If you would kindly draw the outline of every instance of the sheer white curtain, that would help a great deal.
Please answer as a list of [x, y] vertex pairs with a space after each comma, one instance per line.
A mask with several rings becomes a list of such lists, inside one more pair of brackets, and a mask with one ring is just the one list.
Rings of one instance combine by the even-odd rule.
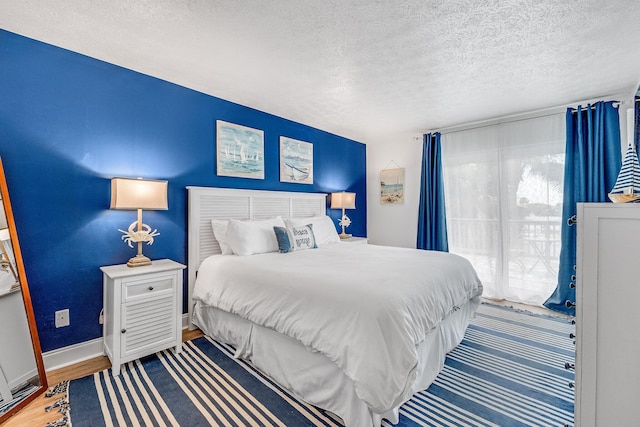
[[560, 239], [565, 141], [565, 128], [564, 113], [442, 134], [442, 153], [449, 248], [450, 252], [459, 254], [469, 259], [477, 270], [484, 287], [484, 297], [541, 305], [556, 287], [560, 246]]

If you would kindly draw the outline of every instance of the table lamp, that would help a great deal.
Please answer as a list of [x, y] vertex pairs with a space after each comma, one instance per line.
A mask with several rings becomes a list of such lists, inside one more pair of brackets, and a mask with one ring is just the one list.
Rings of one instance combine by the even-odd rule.
[[137, 241], [138, 247], [137, 255], [128, 261], [127, 266], [134, 267], [152, 264], [151, 260], [142, 254], [142, 243], [152, 244], [155, 237], [159, 235], [156, 228], [152, 231], [151, 227], [142, 222], [142, 210], [168, 210], [167, 195], [168, 181], [157, 180], [126, 178], [111, 178], [111, 209], [128, 210], [137, 210], [137, 221], [132, 222], [127, 230], [117, 229], [124, 234], [121, 238], [133, 249], [132, 243]]
[[342, 233], [338, 236], [342, 239], [350, 238], [353, 235], [345, 233], [345, 228], [351, 224], [351, 221], [345, 213], [345, 209], [355, 209], [355, 198], [356, 194], [348, 192], [337, 192], [331, 194], [331, 209], [342, 209], [342, 216], [338, 224], [342, 226]]

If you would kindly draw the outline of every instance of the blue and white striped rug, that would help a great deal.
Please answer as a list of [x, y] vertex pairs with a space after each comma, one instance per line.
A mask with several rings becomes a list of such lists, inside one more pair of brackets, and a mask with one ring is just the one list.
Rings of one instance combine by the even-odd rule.
[[[573, 363], [574, 347], [568, 335], [574, 328], [564, 319], [532, 315], [483, 303], [468, 330], [462, 343], [447, 358], [445, 368], [428, 390], [418, 393], [402, 407], [400, 426], [560, 426], [573, 423], [573, 389], [567, 385], [573, 378], [573, 372], [564, 368], [565, 361]], [[301, 426], [305, 425], [340, 426], [342, 422], [331, 414], [299, 401], [246, 363], [232, 358], [232, 349], [204, 337], [185, 343], [183, 354], [175, 356], [170, 350], [127, 364], [119, 377], [112, 377], [109, 369], [69, 383], [70, 420], [75, 427], [88, 426], [178, 425], [183, 426], [234, 426], [255, 425]]]

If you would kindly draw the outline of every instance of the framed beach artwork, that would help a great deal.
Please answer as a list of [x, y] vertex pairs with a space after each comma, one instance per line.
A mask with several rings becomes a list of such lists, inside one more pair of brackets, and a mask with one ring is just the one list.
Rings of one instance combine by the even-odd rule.
[[307, 184], [313, 184], [313, 144], [308, 142], [301, 141], [282, 136], [280, 138], [280, 181], [285, 182]]
[[380, 200], [381, 204], [404, 204], [404, 190], [405, 168], [396, 168], [394, 169], [389, 169], [381, 170], [380, 175], [380, 186], [381, 190]]
[[256, 179], [264, 179], [264, 131], [219, 120], [216, 120], [216, 129], [217, 175], [221, 176], [238, 177]]

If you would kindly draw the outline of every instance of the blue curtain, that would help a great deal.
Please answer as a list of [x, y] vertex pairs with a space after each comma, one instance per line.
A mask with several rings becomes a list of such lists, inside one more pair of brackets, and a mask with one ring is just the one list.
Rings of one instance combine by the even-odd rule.
[[614, 185], [621, 166], [621, 146], [618, 109], [610, 102], [599, 102], [586, 108], [568, 109], [566, 115], [566, 146], [564, 176], [564, 192], [563, 199], [560, 259], [557, 288], [544, 304], [548, 308], [574, 316], [576, 308], [570, 305], [575, 302], [576, 226], [576, 202], [608, 202], [607, 195]]
[[444, 189], [442, 171], [440, 133], [428, 134], [423, 135], [423, 147], [421, 173], [417, 245], [417, 249], [448, 251]]

